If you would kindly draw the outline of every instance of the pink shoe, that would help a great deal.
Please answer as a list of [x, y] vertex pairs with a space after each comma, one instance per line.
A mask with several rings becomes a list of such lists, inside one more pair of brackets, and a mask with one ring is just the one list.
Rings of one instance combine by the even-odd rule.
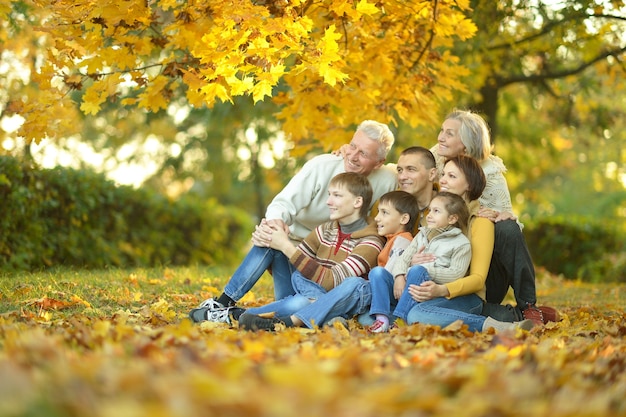
[[389, 324], [383, 322], [379, 320], [376, 320], [368, 329], [369, 334], [370, 333], [381, 333], [388, 332], [389, 330]]

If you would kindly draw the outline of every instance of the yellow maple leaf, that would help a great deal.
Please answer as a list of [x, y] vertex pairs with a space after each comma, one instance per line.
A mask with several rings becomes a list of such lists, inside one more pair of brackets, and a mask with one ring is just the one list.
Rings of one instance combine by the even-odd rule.
[[227, 101], [231, 103], [233, 102], [227, 91], [225, 87], [219, 83], [215, 82], [210, 82], [202, 87], [201, 91], [204, 95], [205, 100], [209, 102], [213, 102], [217, 99], [219, 99], [223, 102]]
[[253, 79], [250, 77], [243, 77], [243, 80], [233, 76], [226, 79], [226, 83], [227, 82], [231, 88], [230, 93], [234, 96], [242, 95], [252, 90], [253, 86]]
[[374, 3], [368, 3], [367, 0], [362, 0], [357, 3], [356, 9], [359, 13], [369, 15], [373, 15], [379, 13], [379, 10]]
[[106, 99], [97, 88], [93, 87], [89, 88], [83, 96], [83, 101], [80, 106], [81, 111], [86, 114], [96, 115], [101, 109], [101, 105]]
[[351, 18], [357, 18], [352, 2], [350, 1], [333, 1], [330, 6], [331, 10], [339, 16], [347, 16]]
[[167, 108], [169, 100], [164, 96], [168, 95], [166, 88], [168, 87], [169, 81], [168, 77], [157, 75], [139, 96], [139, 107], [147, 108], [152, 111], [156, 111]]
[[319, 68], [319, 74], [323, 76], [324, 82], [334, 87], [338, 81], [343, 83], [350, 77], [343, 72], [335, 69], [330, 66], [326, 65]]
[[252, 91], [254, 103], [261, 101], [267, 96], [271, 97], [273, 84], [266, 80], [262, 80], [253, 87]]

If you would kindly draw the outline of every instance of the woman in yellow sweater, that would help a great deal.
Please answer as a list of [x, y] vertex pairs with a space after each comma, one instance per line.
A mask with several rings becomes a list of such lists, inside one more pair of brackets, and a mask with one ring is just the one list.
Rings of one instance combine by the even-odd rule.
[[[533, 327], [533, 322], [529, 320], [511, 323], [497, 321], [490, 317], [481, 316], [485, 295], [485, 282], [489, 269], [494, 246], [494, 225], [491, 220], [477, 215], [480, 205], [478, 199], [483, 192], [486, 181], [484, 172], [477, 160], [468, 156], [461, 155], [448, 159], [444, 166], [444, 173], [440, 180], [441, 191], [447, 191], [461, 196], [466, 202], [470, 211], [469, 232], [472, 253], [469, 271], [465, 277], [445, 284], [438, 284], [433, 281], [426, 281], [419, 285], [412, 285], [409, 281], [402, 297], [409, 297], [418, 302], [403, 318], [408, 324], [419, 323], [437, 325], [444, 327], [457, 320], [461, 320], [468, 325], [471, 331], [482, 331], [492, 327], [499, 331], [519, 327], [527, 330]], [[422, 253], [413, 257], [414, 263], [426, 263], [434, 261], [434, 255]]]

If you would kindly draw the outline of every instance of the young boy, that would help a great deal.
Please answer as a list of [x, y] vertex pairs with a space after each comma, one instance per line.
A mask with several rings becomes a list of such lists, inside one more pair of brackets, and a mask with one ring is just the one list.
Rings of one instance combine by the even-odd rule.
[[[288, 326], [305, 326], [311, 328], [325, 323], [330, 319], [337, 317], [347, 318], [368, 311], [371, 295], [369, 282], [359, 276], [354, 276], [344, 280], [332, 290], [320, 294], [313, 302], [305, 299], [287, 301], [295, 310], [290, 313], [286, 310], [278, 312], [275, 306], [266, 310], [249, 310], [249, 312], [258, 314], [275, 310], [279, 316], [288, 314], [290, 316], [277, 319], [247, 318], [241, 315], [240, 322], [241, 327], [254, 330], [262, 328], [261, 323], [275, 323], [279, 321]], [[375, 220], [377, 227], [378, 235], [387, 237], [387, 242], [378, 256], [378, 266], [373, 269], [370, 274], [378, 268], [392, 268], [395, 261], [410, 243], [413, 237], [411, 231], [418, 216], [418, 206], [415, 197], [405, 191], [393, 191], [383, 195], [378, 203], [379, 209]]]
[[[403, 296], [407, 285], [407, 275], [418, 275], [421, 281], [433, 279], [438, 285], [453, 281], [464, 276], [467, 272], [471, 258], [471, 244], [466, 236], [469, 219], [469, 211], [466, 202], [458, 195], [448, 192], [440, 192], [431, 201], [427, 218], [427, 227], [422, 227], [411, 243], [391, 269], [391, 273], [387, 272], [375, 275], [370, 273], [372, 292], [372, 304], [369, 313], [377, 318], [368, 330], [372, 333], [388, 332], [390, 326], [391, 308], [397, 304], [392, 316], [404, 318], [415, 302], [409, 297]], [[411, 266], [413, 255], [418, 252], [430, 253], [436, 256], [435, 262]]]
[[[374, 222], [367, 218], [367, 213], [372, 197], [372, 188], [366, 177], [353, 173], [343, 173], [333, 177], [329, 185], [327, 204], [330, 211], [330, 221], [315, 228], [298, 246], [294, 245], [282, 228], [276, 228], [272, 234], [270, 247], [283, 253], [297, 270], [292, 275], [292, 281], [296, 294], [261, 307], [250, 309], [239, 317], [239, 327], [248, 330], [274, 330], [275, 323], [283, 323], [288, 326], [301, 324], [294, 313], [312, 303], [337, 286], [349, 277], [365, 276], [375, 264], [384, 242], [383, 238], [377, 234]], [[274, 312], [276, 317], [268, 318], [259, 315]]]

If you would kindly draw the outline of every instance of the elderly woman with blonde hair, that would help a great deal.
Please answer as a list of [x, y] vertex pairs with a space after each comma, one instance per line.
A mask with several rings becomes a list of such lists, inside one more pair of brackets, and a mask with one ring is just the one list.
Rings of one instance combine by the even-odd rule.
[[[535, 272], [531, 256], [522, 233], [523, 226], [513, 213], [511, 198], [505, 176], [506, 168], [502, 160], [491, 153], [492, 148], [489, 128], [484, 119], [479, 115], [470, 111], [454, 110], [445, 118], [438, 136], [438, 144], [431, 149], [436, 158], [438, 170], [442, 173], [445, 161], [459, 155], [473, 156], [480, 164], [486, 176], [486, 186], [479, 200], [481, 206], [478, 215], [489, 219], [495, 223], [495, 238], [493, 255], [486, 282], [486, 302], [482, 314], [504, 321], [518, 321], [522, 319], [529, 319], [538, 324], [559, 320], [559, 313], [551, 307], [536, 307]], [[515, 307], [501, 304], [511, 286], [517, 303]]]

